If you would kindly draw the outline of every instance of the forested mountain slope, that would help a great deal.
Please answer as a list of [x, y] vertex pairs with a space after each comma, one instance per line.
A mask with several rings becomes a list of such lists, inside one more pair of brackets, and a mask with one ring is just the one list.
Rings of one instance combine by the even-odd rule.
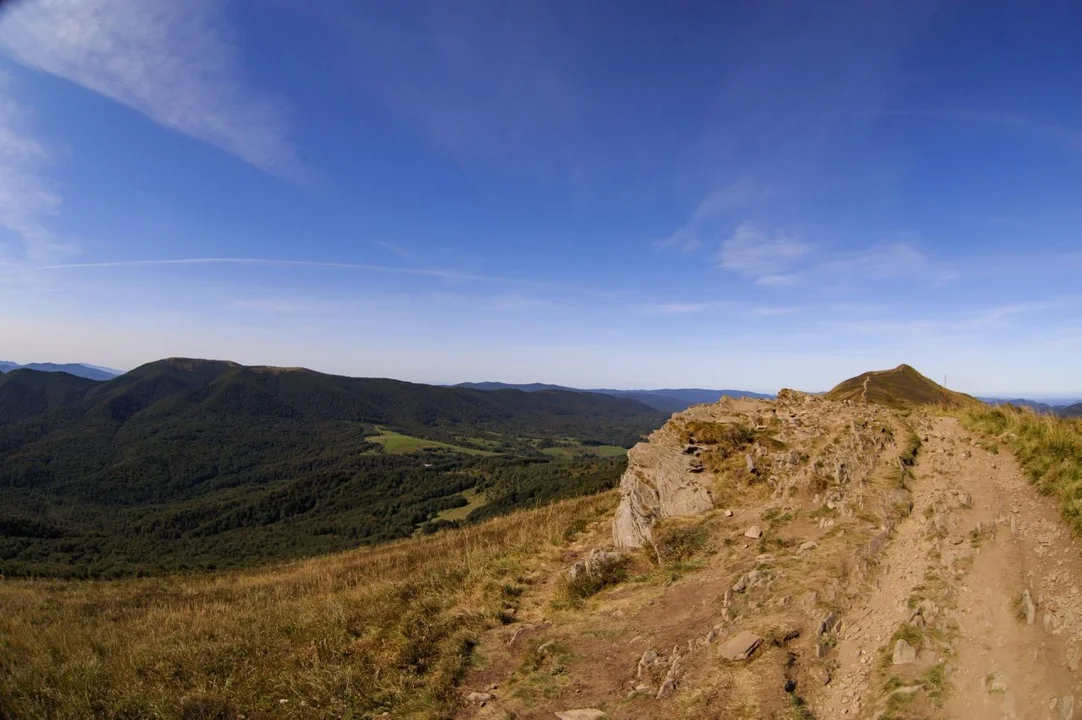
[[[604, 458], [588, 453], [593, 446], [629, 446], [664, 421], [665, 415], [632, 400], [570, 392], [493, 392], [428, 386], [391, 380], [338, 377], [301, 369], [246, 367], [223, 361], [172, 359], [147, 364], [111, 381], [99, 383], [63, 374], [18, 370], [0, 378], [0, 572], [93, 575], [242, 564], [267, 558], [296, 556], [407, 536], [444, 511], [466, 504], [462, 490], [486, 491], [476, 516], [613, 486], [623, 467], [623, 457]], [[560, 442], [579, 449], [555, 458], [541, 451]]]

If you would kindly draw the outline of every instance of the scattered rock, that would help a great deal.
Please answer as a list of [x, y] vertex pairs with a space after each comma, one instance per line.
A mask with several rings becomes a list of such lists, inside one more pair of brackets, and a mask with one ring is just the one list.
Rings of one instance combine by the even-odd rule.
[[584, 709], [575, 709], [562, 711], [553, 713], [560, 720], [603, 720], [609, 716], [605, 713], [597, 709], [589, 708]]
[[734, 513], [731, 509], [726, 509], [723, 513], [725, 517], [732, 517]]
[[651, 649], [645, 652], [639, 662], [637, 668], [636, 677], [639, 679], [650, 678], [662, 666], [664, 661], [655, 650]]
[[825, 685], [829, 684], [832, 680], [832, 676], [827, 668], [821, 665], [818, 665], [811, 670], [812, 677], [817, 680], [820, 684]]
[[514, 648], [526, 638], [530, 636], [544, 631], [551, 627], [551, 623], [546, 621], [541, 623], [536, 624], [524, 625], [516, 629], [508, 643], [509, 647]]
[[818, 547], [818, 543], [814, 541], [809, 541], [802, 543], [799, 547], [800, 552], [806, 552]]
[[896, 665], [907, 664], [915, 661], [917, 654], [917, 650], [903, 639], [898, 639], [895, 644], [892, 657], [892, 664]]
[[1033, 625], [1036, 617], [1036, 606], [1032, 598], [1028, 589], [1023, 591], [1021, 599], [1021, 609], [1024, 614], [1027, 624]]
[[1069, 695], [1062, 698], [1059, 703], [1059, 708], [1060, 720], [1073, 720], [1075, 715], [1074, 711], [1075, 707], [1075, 699], [1073, 695]]
[[829, 653], [830, 649], [830, 645], [826, 643], [816, 643], [816, 657], [820, 659], [826, 657]]
[[484, 705], [495, 698], [495, 694], [484, 692], [472, 692], [465, 697], [467, 701], [475, 704]]
[[840, 626], [841, 620], [839, 615], [835, 612], [830, 612], [820, 623], [818, 629], [818, 634], [821, 635], [835, 631]]
[[761, 528], [757, 525], [753, 525], [745, 531], [744, 536], [751, 539], [758, 539], [762, 536], [763, 532]]
[[762, 643], [763, 639], [753, 633], [746, 631], [741, 631], [721, 645], [719, 649], [719, 653], [723, 658], [733, 661], [741, 661], [749, 659], [754, 652]]
[[743, 593], [748, 589], [757, 585], [762, 581], [762, 573], [758, 570], [754, 569], [743, 575], [731, 589], [732, 592], [739, 593]]
[[568, 571], [568, 578], [573, 581], [583, 575], [601, 575], [622, 561], [623, 557], [620, 552], [601, 548], [592, 550], [586, 560], [574, 563]]
[[555, 642], [553, 639], [542, 644], [538, 647], [536, 652], [540, 655], [547, 655], [555, 646]]

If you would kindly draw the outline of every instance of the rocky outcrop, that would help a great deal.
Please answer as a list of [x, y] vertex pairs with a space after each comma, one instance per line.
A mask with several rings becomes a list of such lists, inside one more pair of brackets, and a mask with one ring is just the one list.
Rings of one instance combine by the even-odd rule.
[[[852, 488], [859, 487], [877, 463], [881, 449], [893, 440], [892, 431], [882, 409], [872, 405], [830, 401], [811, 395], [783, 389], [774, 401], [724, 398], [712, 405], [699, 405], [674, 415], [667, 424], [628, 452], [628, 466], [620, 482], [621, 500], [612, 528], [615, 546], [631, 549], [652, 541], [654, 525], [667, 517], [699, 515], [715, 509], [715, 489], [720, 479], [731, 488], [755, 485], [768, 488], [772, 498], [782, 500], [804, 489], [821, 495], [821, 501], [831, 509], [842, 508], [843, 513]], [[892, 499], [901, 506], [912, 502], [900, 494]], [[748, 538], [757, 538], [750, 528]]]
[[692, 446], [690, 452], [680, 440], [673, 420], [651, 435], [648, 441], [635, 446], [628, 452], [628, 467], [621, 480], [621, 502], [614, 519], [613, 538], [616, 547], [638, 547], [651, 539], [653, 526], [656, 521], [669, 516], [701, 514], [714, 508], [713, 498], [708, 486], [711, 476], [703, 471], [702, 462]]

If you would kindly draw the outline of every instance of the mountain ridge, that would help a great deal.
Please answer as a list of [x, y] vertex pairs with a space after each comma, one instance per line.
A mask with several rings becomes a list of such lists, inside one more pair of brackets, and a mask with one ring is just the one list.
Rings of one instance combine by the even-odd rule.
[[0, 361], [0, 374], [6, 373], [19, 369], [27, 369], [42, 372], [64, 373], [97, 381], [107, 381], [124, 373], [101, 366], [90, 365], [83, 363], [36, 363], [20, 364], [9, 361]]
[[960, 409], [982, 405], [981, 401], [969, 395], [947, 389], [925, 376], [908, 364], [902, 364], [892, 369], [869, 371], [843, 381], [826, 393], [824, 397], [830, 400], [874, 403], [897, 409], [924, 406], [946, 406]]
[[514, 384], [491, 381], [458, 383], [452, 387], [463, 387], [488, 391], [506, 389], [514, 389], [526, 392], [535, 392], [549, 390], [561, 390], [632, 398], [663, 412], [678, 412], [696, 404], [713, 403], [722, 397], [768, 399], [774, 395], [741, 390], [727, 389], [718, 390], [699, 388], [625, 389], [597, 388], [586, 389], [543, 383]]

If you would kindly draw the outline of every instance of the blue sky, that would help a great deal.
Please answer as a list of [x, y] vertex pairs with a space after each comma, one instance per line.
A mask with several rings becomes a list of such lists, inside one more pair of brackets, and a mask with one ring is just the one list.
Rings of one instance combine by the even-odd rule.
[[83, 361], [124, 368], [165, 356], [201, 356], [429, 382], [488, 380], [622, 387], [686, 386], [824, 389], [851, 374], [906, 362], [960, 390], [987, 393], [1082, 393], [1082, 11], [1077, 2], [464, 2], [28, 0], [0, 10], [0, 357], [17, 361]]

